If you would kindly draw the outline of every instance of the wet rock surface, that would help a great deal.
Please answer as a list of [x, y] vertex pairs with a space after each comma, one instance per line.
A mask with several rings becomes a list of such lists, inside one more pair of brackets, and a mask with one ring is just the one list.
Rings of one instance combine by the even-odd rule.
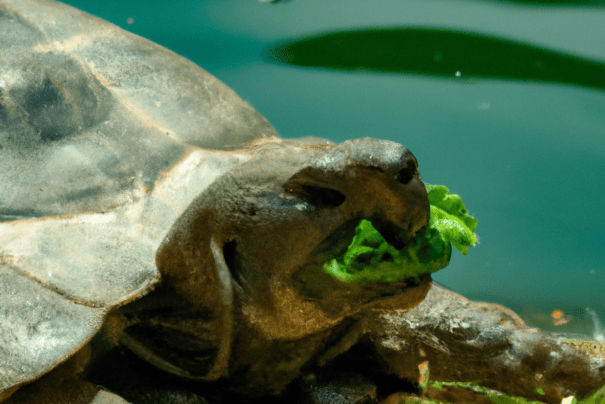
[[[435, 284], [422, 304], [408, 312], [386, 311], [376, 317], [369, 328], [374, 330], [372, 337], [377, 353], [386, 360], [389, 371], [402, 378], [417, 380], [420, 374], [414, 363], [429, 362], [431, 380], [448, 381], [478, 381], [482, 385], [509, 394], [550, 403], [559, 403], [563, 398], [573, 395], [579, 398], [585, 397], [605, 384], [605, 361], [601, 358], [592, 358], [580, 351], [535, 328], [530, 328], [512, 311], [496, 304], [474, 302]], [[538, 394], [536, 389], [543, 389], [544, 395]]]

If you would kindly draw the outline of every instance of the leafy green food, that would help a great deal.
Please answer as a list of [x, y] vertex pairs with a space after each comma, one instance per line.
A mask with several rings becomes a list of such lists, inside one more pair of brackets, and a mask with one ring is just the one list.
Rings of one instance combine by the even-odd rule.
[[[453, 386], [468, 389], [484, 395], [488, 400], [495, 404], [543, 404], [543, 401], [534, 401], [526, 399], [522, 397], [508, 395], [482, 386], [475, 382], [447, 382], [431, 381], [429, 385], [437, 389], [441, 389], [445, 386]], [[562, 400], [561, 404], [605, 404], [605, 386], [596, 391], [588, 397], [582, 400], [578, 400], [574, 397], [570, 396]], [[539, 388], [533, 391], [543, 395], [544, 393], [543, 389]], [[450, 403], [439, 401], [434, 401], [434, 403], [439, 403], [448, 404]]]
[[324, 270], [337, 279], [344, 282], [374, 281], [387, 282], [396, 282], [411, 278], [417, 281], [419, 276], [437, 271], [447, 266], [451, 257], [452, 245], [465, 255], [468, 253], [468, 247], [476, 244], [477, 240], [474, 231], [478, 221], [469, 215], [460, 197], [455, 194], [449, 194], [449, 190], [444, 186], [426, 185], [430, 207], [430, 217], [428, 227], [420, 230], [404, 249], [398, 250], [386, 242], [383, 236], [374, 228], [369, 220], [362, 219], [356, 229], [355, 236], [344, 255], [333, 259], [324, 265]]
[[460, 251], [464, 255], [468, 254], [468, 247], [476, 245], [477, 241], [474, 231], [477, 225], [477, 219], [469, 215], [460, 197], [456, 194], [449, 194], [448, 187], [425, 184], [428, 193], [428, 197], [430, 205], [430, 211], [429, 228], [434, 229], [438, 232], [441, 239], [446, 243], [450, 243]]

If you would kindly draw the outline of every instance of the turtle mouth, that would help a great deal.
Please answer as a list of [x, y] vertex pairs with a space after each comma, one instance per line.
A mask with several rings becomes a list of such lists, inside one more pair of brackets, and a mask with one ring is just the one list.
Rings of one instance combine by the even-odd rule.
[[[342, 256], [346, 253], [354, 239], [358, 228], [362, 221], [366, 220], [371, 222], [372, 226], [377, 230], [388, 245], [397, 250], [403, 250], [412, 242], [420, 231], [413, 232], [406, 230], [387, 220], [379, 219], [373, 219], [357, 218], [348, 221], [327, 237], [318, 247], [327, 254], [323, 256], [330, 255], [332, 259]], [[363, 260], [369, 256], [359, 256], [359, 262], [369, 264]], [[327, 253], [331, 250], [331, 254]], [[388, 259], [388, 257], [383, 258]]]
[[[431, 280], [430, 273], [434, 271], [420, 265], [413, 258], [401, 263], [401, 254], [407, 259], [407, 251], [417, 251], [416, 247], [424, 236], [426, 226], [412, 232], [413, 223], [406, 229], [387, 221], [376, 219], [355, 218], [345, 222], [328, 236], [314, 249], [307, 256], [307, 262], [298, 269], [292, 276], [293, 285], [298, 289], [305, 300], [314, 302], [326, 313], [336, 316], [342, 314], [343, 310], [349, 312], [384, 299], [407, 296], [409, 307], [413, 307], [424, 298], [424, 294], [413, 292], [427, 290]], [[353, 266], [343, 265], [352, 245], [360, 240], [359, 228], [364, 221], [371, 224], [379, 245], [370, 245], [377, 240], [369, 240], [370, 254], [361, 253], [355, 256], [355, 262]], [[446, 265], [441, 264], [440, 269]]]
[[[395, 286], [386, 288], [384, 294], [391, 295], [403, 287], [411, 287], [418, 286], [422, 281], [421, 277], [433, 271], [408, 271], [413, 265], [406, 263], [402, 266], [402, 259], [407, 262], [407, 258], [401, 254], [419, 243], [419, 239], [423, 237], [426, 230], [426, 225], [413, 232], [411, 223], [406, 230], [388, 220], [376, 219], [355, 218], [344, 223], [327, 237], [309, 254], [305, 269], [314, 268], [315, 272], [320, 268], [326, 273], [340, 282], [349, 283], [380, 284], [383, 288], [387, 285]], [[364, 225], [372, 232], [369, 236], [361, 234], [360, 230]], [[352, 253], [353, 248], [357, 249]]]

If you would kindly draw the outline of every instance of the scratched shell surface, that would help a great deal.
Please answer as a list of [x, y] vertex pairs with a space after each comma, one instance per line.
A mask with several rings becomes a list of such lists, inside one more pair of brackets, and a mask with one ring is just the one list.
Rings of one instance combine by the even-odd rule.
[[70, 355], [87, 341], [90, 335], [96, 333], [101, 325], [104, 313], [102, 309], [89, 307], [71, 302], [60, 295], [0, 264], [0, 293], [1, 297], [0, 314], [0, 395], [4, 390], [29, 380], [31, 376], [50, 370], [60, 361]]
[[3, 214], [56, 214], [109, 209], [137, 198], [137, 191], [152, 187], [160, 172], [172, 166], [194, 147], [217, 150], [232, 150], [263, 135], [272, 136], [275, 132], [265, 119], [221, 82], [191, 62], [155, 44], [73, 8], [53, 1], [0, 0], [0, 85], [2, 92], [0, 115], [0, 208]]
[[[155, 252], [163, 236], [188, 204], [217, 178], [235, 164], [247, 160], [247, 152], [235, 151], [251, 141], [278, 136], [265, 119], [221, 82], [195, 64], [155, 44], [69, 6], [49, 0], [0, 0], [0, 171], [0, 356], [0, 402], [12, 387], [38, 378], [74, 353], [97, 333], [108, 310], [144, 295], [160, 280], [155, 263]], [[25, 216], [36, 218], [4, 221]]]

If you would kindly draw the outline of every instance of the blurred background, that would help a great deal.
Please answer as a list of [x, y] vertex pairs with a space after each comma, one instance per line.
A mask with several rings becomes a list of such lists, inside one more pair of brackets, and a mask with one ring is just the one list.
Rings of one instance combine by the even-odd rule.
[[70, 4], [171, 49], [213, 73], [264, 115], [284, 138], [319, 136], [336, 142], [367, 136], [400, 142], [416, 155], [424, 182], [449, 186], [450, 192], [461, 194], [471, 214], [478, 218], [480, 243], [465, 257], [454, 251], [450, 267], [434, 275], [435, 281], [472, 299], [500, 303], [518, 312], [529, 325], [553, 332], [572, 333], [605, 340], [601, 319], [605, 317], [605, 0], [556, 2], [542, 1], [437, 0], [295, 0], [273, 3], [245, 0], [102, 1], [68, 0]]

